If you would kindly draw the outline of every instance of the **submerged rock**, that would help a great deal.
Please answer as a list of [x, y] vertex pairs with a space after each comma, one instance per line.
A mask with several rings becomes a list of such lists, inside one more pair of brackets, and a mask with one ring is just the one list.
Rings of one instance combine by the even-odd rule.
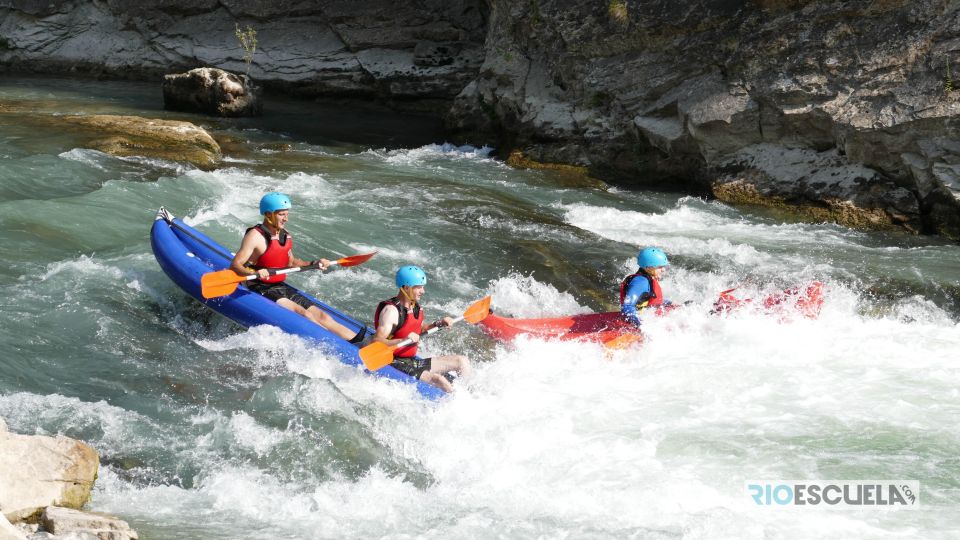
[[21, 520], [36, 520], [46, 506], [55, 505], [79, 509], [89, 500], [94, 481], [97, 476], [99, 461], [96, 451], [85, 443], [65, 437], [26, 436], [10, 433], [4, 429], [0, 433], [0, 508], [7, 519], [13, 522]]
[[152, 119], [132, 116], [91, 115], [89, 116], [69, 116], [61, 117], [63, 122], [90, 130], [94, 135], [85, 143], [91, 148], [117, 156], [141, 156], [158, 158], [167, 160], [188, 162], [202, 169], [213, 169], [221, 160], [221, 149], [215, 140], [203, 129], [189, 122], [169, 120]]
[[83, 512], [63, 507], [50, 506], [45, 509], [42, 516], [41, 523], [46, 531], [57, 536], [65, 535], [78, 536], [89, 535], [100, 540], [138, 540], [138, 533], [131, 528], [127, 522], [107, 514], [92, 512]]
[[165, 75], [162, 86], [165, 109], [201, 113], [215, 116], [232, 117], [257, 116], [262, 113], [261, 88], [254, 86], [248, 75], [237, 75], [220, 69], [207, 67], [193, 69], [186, 73]]

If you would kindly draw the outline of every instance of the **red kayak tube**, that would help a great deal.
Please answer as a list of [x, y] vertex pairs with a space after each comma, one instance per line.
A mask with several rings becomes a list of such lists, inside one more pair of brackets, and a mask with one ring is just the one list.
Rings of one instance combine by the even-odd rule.
[[[478, 324], [486, 334], [500, 341], [512, 341], [522, 335], [540, 339], [575, 340], [608, 343], [626, 334], [638, 334], [640, 330], [622, 319], [619, 312], [589, 313], [549, 318], [519, 319], [498, 316], [492, 313]], [[812, 320], [819, 315], [823, 302], [824, 288], [821, 282], [815, 281], [805, 286], [792, 287], [770, 295], [758, 301], [753, 299], [740, 299], [733, 295], [734, 288], [723, 291], [713, 306], [712, 314], [724, 315], [746, 308], [756, 309], [765, 314], [779, 317], [785, 321], [795, 313]], [[659, 316], [674, 310], [677, 304], [657, 309], [655, 314]]]

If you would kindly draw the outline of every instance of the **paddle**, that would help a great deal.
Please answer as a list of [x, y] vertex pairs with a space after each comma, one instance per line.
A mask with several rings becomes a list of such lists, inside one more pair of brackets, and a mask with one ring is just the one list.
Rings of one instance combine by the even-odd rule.
[[[201, 295], [206, 299], [228, 295], [234, 292], [240, 283], [258, 278], [257, 274], [245, 275], [240, 275], [229, 269], [218, 271], [210, 272], [203, 275], [201, 279]], [[348, 256], [335, 260], [332, 264], [348, 267], [359, 265], [373, 257], [377, 252]], [[318, 265], [306, 265], [304, 266], [268, 270], [270, 276], [280, 275], [303, 271], [318, 269]]]
[[[388, 365], [394, 360], [393, 351], [398, 348], [408, 346], [414, 342], [410, 339], [406, 339], [394, 345], [387, 345], [381, 342], [374, 342], [360, 349], [359, 354], [366, 368], [370, 371], [376, 371]], [[464, 319], [468, 324], [475, 324], [486, 318], [490, 311], [491, 296], [487, 296], [471, 304], [462, 315], [453, 319], [452, 324]], [[423, 335], [429, 335], [443, 328], [435, 326], [426, 331]]]

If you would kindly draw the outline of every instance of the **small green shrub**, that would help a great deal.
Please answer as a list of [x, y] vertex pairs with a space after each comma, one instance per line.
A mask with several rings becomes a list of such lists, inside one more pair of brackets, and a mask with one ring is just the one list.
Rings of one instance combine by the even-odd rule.
[[243, 59], [246, 65], [246, 73], [248, 76], [253, 57], [256, 51], [257, 47], [256, 31], [248, 25], [243, 31], [237, 23], [235, 29], [235, 34], [239, 42], [241, 47], [244, 51]]

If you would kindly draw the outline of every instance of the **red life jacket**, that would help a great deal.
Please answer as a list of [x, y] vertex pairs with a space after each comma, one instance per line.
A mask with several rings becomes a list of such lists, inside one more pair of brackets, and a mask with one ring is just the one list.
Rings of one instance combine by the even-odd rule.
[[664, 302], [659, 282], [639, 268], [637, 272], [626, 277], [622, 282], [620, 286], [620, 294], [619, 299], [621, 307], [625, 299], [626, 293], [629, 286], [633, 279], [640, 277], [647, 279], [650, 286], [650, 294], [638, 302], [638, 307], [659, 306]]
[[[268, 230], [260, 223], [246, 230], [256, 230], [265, 238], [268, 247], [252, 266], [255, 269], [278, 269], [287, 268], [289, 264], [289, 258], [292, 247], [292, 238], [286, 231], [282, 229], [277, 237], [272, 236]], [[276, 283], [284, 281], [286, 277], [285, 275], [275, 275], [258, 281], [269, 283]]]
[[[393, 305], [397, 310], [399, 315], [399, 319], [388, 339], [400, 339], [405, 338], [412, 333], [420, 334], [425, 317], [424, 311], [418, 303], [410, 311], [403, 307], [398, 297], [394, 297], [380, 302], [376, 309], [374, 319], [374, 329], [379, 328], [379, 319], [383, 308], [388, 305]], [[395, 349], [393, 353], [395, 358], [409, 358], [416, 355], [418, 344], [415, 344]]]

